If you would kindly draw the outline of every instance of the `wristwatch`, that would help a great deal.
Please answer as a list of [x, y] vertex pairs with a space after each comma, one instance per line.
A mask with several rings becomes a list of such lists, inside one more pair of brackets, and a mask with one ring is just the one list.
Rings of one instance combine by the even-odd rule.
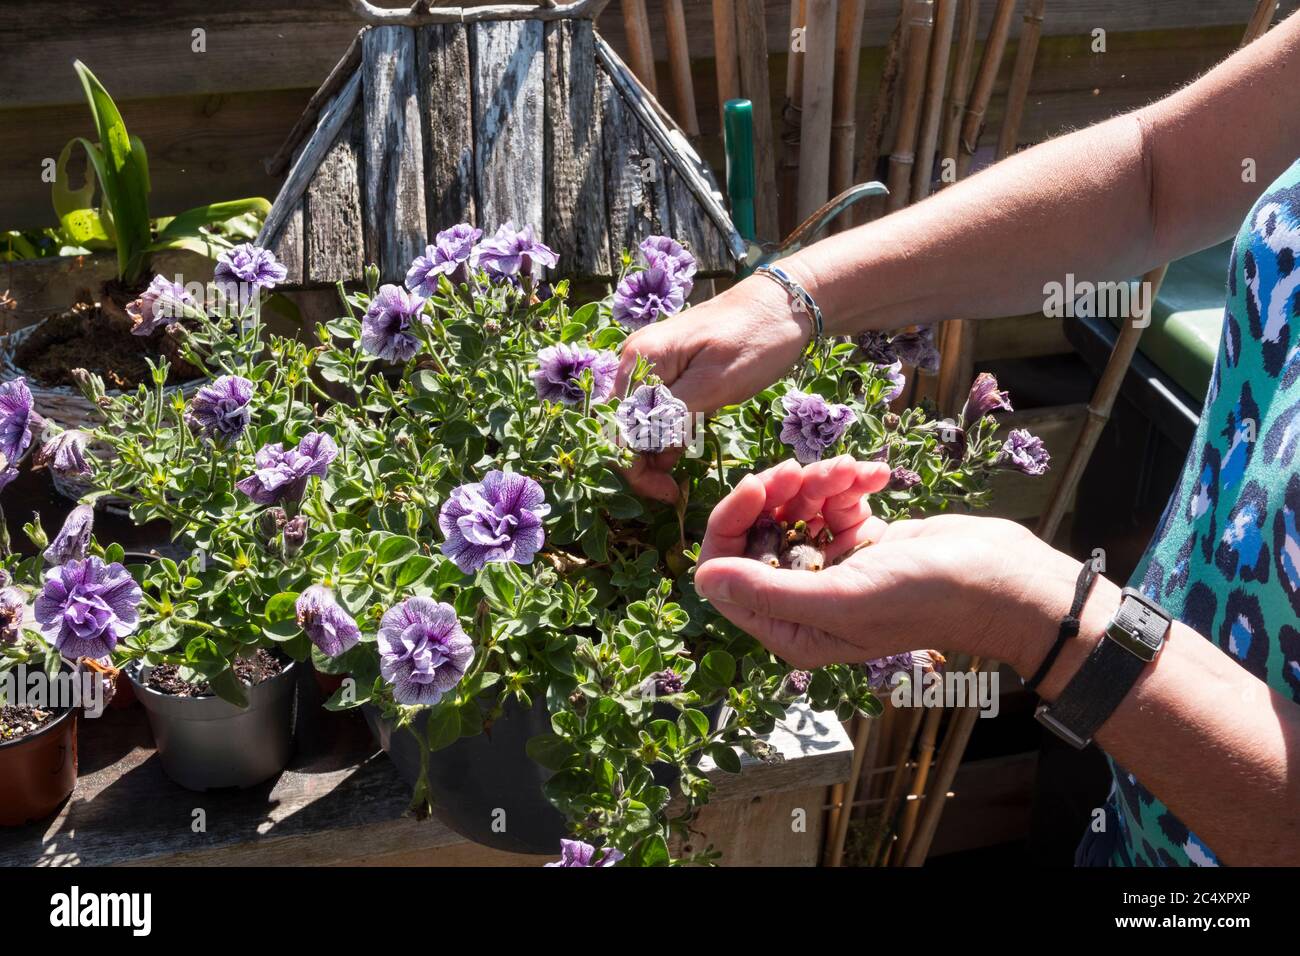
[[1131, 689], [1144, 669], [1160, 652], [1173, 619], [1168, 612], [1133, 588], [1124, 588], [1120, 606], [1103, 637], [1054, 703], [1040, 705], [1035, 712], [1036, 719], [1078, 750], [1088, 746], [1096, 732], [1111, 715]]

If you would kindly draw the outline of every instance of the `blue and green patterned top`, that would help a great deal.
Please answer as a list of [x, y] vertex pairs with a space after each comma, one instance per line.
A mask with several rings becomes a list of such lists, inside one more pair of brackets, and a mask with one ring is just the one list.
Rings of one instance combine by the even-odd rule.
[[[1222, 337], [1201, 420], [1176, 490], [1151, 543], [1131, 582], [1285, 698], [1300, 701], [1300, 462], [1300, 337], [1292, 333], [1291, 320], [1300, 313], [1300, 162], [1296, 162], [1261, 196], [1239, 232], [1231, 255]], [[1106, 814], [1119, 828], [1109, 862], [1113, 865], [1218, 865], [1216, 855], [1129, 772], [1112, 762], [1115, 778]]]

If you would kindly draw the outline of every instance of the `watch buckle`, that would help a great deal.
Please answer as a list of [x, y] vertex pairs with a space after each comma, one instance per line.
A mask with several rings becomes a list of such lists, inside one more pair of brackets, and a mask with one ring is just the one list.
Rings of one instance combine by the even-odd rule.
[[1091, 738], [1083, 739], [1059, 721], [1051, 711], [1048, 704], [1043, 703], [1036, 708], [1034, 716], [1038, 721], [1071, 746], [1079, 750], [1085, 749], [1092, 742]]
[[1107, 629], [1105, 636], [1136, 657], [1148, 663], [1155, 659], [1157, 651], [1145, 643], [1135, 634], [1124, 627], [1117, 621], [1112, 620]]

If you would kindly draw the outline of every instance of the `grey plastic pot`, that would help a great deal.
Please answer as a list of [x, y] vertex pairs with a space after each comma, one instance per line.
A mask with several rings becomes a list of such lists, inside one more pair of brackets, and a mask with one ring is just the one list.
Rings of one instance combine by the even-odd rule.
[[[568, 830], [564, 817], [546, 798], [542, 789], [553, 773], [532, 760], [525, 751], [528, 739], [552, 731], [550, 715], [542, 699], [526, 711], [512, 698], [492, 727], [491, 733], [462, 738], [448, 747], [429, 755], [428, 783], [435, 816], [455, 832], [476, 843], [508, 852], [555, 855]], [[374, 707], [366, 704], [361, 710], [380, 747], [389, 755], [403, 781], [413, 789], [419, 777], [421, 744], [408, 729], [399, 730]], [[679, 775], [675, 767], [657, 763], [652, 770], [656, 783], [671, 788]], [[677, 713], [671, 706], [659, 704], [656, 715], [672, 719]], [[719, 704], [705, 710], [714, 726], [721, 709]]]
[[189, 698], [160, 693], [144, 684], [148, 672], [136, 661], [125, 669], [139, 702], [146, 709], [164, 771], [171, 779], [187, 789], [199, 791], [253, 787], [279, 774], [285, 768], [292, 753], [297, 684], [295, 666], [291, 661], [279, 675], [248, 689], [249, 706], [242, 709], [216, 696]]

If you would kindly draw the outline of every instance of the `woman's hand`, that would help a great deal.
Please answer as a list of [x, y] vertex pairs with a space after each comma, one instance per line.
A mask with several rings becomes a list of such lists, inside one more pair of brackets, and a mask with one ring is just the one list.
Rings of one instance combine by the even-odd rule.
[[[616, 390], [621, 395], [640, 355], [649, 360], [658, 376], [692, 412], [710, 413], [724, 406], [744, 401], [779, 379], [796, 362], [811, 336], [810, 319], [792, 311], [787, 294], [777, 284], [758, 276], [746, 280], [708, 302], [634, 332], [623, 344]], [[641, 457], [625, 474], [633, 489], [644, 496], [671, 503], [677, 499], [678, 490], [669, 473], [681, 453], [673, 452]]]
[[[861, 662], [917, 648], [937, 647], [1006, 660], [1024, 674], [1038, 665], [1069, 605], [1079, 563], [1048, 547], [1019, 525], [998, 519], [952, 515], [887, 523], [873, 516], [865, 496], [881, 490], [888, 479], [888, 465], [842, 457], [801, 467], [792, 460], [744, 480], [712, 512], [695, 577], [696, 587], [727, 618], [756, 637], [776, 654], [798, 667]], [[819, 572], [779, 569], [744, 556], [749, 528], [764, 513], [780, 520], [807, 520], [814, 532], [822, 521], [834, 536], [826, 554], [827, 567]]]

